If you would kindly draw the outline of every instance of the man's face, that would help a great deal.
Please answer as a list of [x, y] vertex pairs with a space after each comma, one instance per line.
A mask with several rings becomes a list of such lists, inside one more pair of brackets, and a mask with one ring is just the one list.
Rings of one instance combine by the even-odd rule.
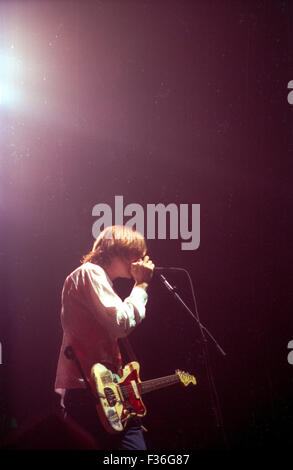
[[133, 277], [131, 273], [131, 269], [132, 263], [142, 260], [142, 257], [132, 256], [124, 257], [126, 256], [116, 256], [112, 258], [111, 263], [107, 268], [106, 270], [111, 279], [112, 280], [113, 280], [117, 278], [125, 278], [132, 279]]
[[132, 278], [131, 269], [131, 264], [139, 261], [142, 260], [142, 257], [132, 256], [129, 257], [123, 257], [119, 259], [121, 259], [121, 263], [123, 267], [124, 273], [126, 275], [122, 276], [130, 279]]
[[119, 257], [119, 259], [121, 262], [121, 269], [123, 272], [123, 276], [120, 277], [125, 277], [129, 279], [132, 279], [133, 277], [131, 273], [131, 267], [132, 263], [135, 263], [144, 259], [146, 252], [145, 252], [140, 256], [135, 255], [123, 256]]

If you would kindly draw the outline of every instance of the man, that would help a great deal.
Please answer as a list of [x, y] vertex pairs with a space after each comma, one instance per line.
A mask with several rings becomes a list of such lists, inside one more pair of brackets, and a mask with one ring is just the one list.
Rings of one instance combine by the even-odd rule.
[[[63, 286], [61, 320], [63, 331], [63, 338], [58, 363], [54, 390], [62, 396], [61, 404], [65, 409], [65, 416], [70, 416], [96, 439], [98, 448], [137, 449], [146, 449], [142, 428], [136, 421], [130, 422], [126, 429], [114, 437], [105, 431], [99, 421], [92, 395], [87, 387], [92, 366], [96, 363], [101, 363], [114, 373], [121, 375], [122, 359], [117, 339], [125, 337], [145, 318], [145, 306], [147, 302], [147, 288], [153, 274], [154, 264], [146, 254], [146, 244], [142, 235], [128, 227], [122, 226], [112, 226], [105, 229], [96, 240], [90, 253], [83, 257], [82, 264], [67, 277]], [[134, 286], [128, 297], [123, 302], [113, 289], [113, 281], [118, 277], [134, 279]], [[81, 366], [81, 371], [77, 366], [76, 362], [67, 358], [65, 352], [70, 345]]]

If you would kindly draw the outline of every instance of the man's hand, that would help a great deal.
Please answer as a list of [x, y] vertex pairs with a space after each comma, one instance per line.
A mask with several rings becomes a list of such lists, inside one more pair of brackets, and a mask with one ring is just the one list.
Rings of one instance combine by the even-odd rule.
[[154, 263], [149, 259], [149, 256], [145, 256], [144, 258], [136, 262], [131, 263], [131, 274], [133, 278], [135, 281], [135, 285], [144, 288], [145, 290], [153, 275], [153, 272], [155, 267]]

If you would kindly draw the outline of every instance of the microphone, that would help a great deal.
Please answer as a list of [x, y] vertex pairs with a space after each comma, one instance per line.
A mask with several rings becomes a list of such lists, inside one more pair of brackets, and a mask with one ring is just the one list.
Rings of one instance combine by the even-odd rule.
[[165, 286], [169, 291], [174, 293], [175, 291], [174, 286], [173, 288], [162, 273], [163, 272], [169, 270], [175, 270], [178, 268], [166, 267], [155, 267], [154, 272], [155, 276], [160, 278], [159, 279], [162, 281]]
[[159, 267], [155, 266], [154, 272], [157, 272], [155, 271], [160, 272], [170, 270], [180, 270], [183, 268], [169, 267]]

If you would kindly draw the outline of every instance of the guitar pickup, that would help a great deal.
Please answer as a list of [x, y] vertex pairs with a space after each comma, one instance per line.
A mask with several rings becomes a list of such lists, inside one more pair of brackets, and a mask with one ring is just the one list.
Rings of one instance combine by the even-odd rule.
[[105, 395], [108, 402], [109, 406], [115, 406], [115, 405], [117, 401], [115, 394], [111, 388], [109, 387], [105, 387], [104, 390]]

